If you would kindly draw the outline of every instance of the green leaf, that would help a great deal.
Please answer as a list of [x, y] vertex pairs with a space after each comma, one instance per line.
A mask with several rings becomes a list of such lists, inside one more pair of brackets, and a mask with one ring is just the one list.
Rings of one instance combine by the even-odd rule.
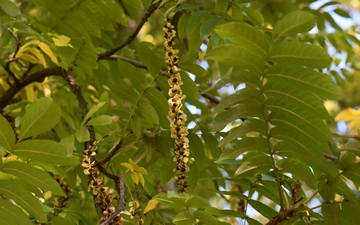
[[81, 126], [84, 126], [86, 122], [90, 119], [90, 117], [96, 113], [100, 108], [106, 104], [105, 102], [99, 102], [99, 103], [91, 108], [83, 120], [81, 124]]
[[9, 16], [13, 17], [20, 16], [21, 14], [21, 13], [18, 6], [15, 5], [15, 3], [9, 0], [4, 0], [0, 1], [0, 6], [4, 12], [8, 14]]
[[16, 225], [17, 224], [26, 225], [31, 225], [33, 224], [21, 209], [13, 204], [7, 201], [2, 198], [0, 198], [0, 208], [1, 214], [3, 214], [4, 215], [0, 217], [5, 217], [10, 219], [14, 221]]
[[266, 125], [264, 121], [259, 119], [249, 118], [246, 121], [239, 126], [233, 128], [229, 131], [227, 132], [227, 136], [222, 139], [219, 143], [218, 147], [223, 147], [230, 142], [235, 139], [244, 136], [249, 133], [252, 132], [257, 132], [263, 135], [266, 135]]
[[240, 166], [236, 171], [234, 175], [234, 176], [243, 177], [252, 177], [256, 175], [256, 174], [260, 174], [268, 172], [273, 166], [269, 156], [264, 155], [263, 153], [258, 153], [252, 152], [245, 155], [245, 156]]
[[360, 203], [358, 202], [343, 202], [341, 206], [342, 210], [342, 220], [343, 224], [357, 224], [360, 219], [360, 215], [359, 211], [358, 211], [360, 207]]
[[76, 138], [80, 143], [85, 142], [90, 140], [90, 135], [89, 131], [86, 126], [82, 126], [78, 128], [75, 134]]
[[142, 129], [141, 122], [138, 116], [134, 115], [133, 115], [130, 120], [131, 126], [133, 132], [137, 138], [140, 138], [142, 134]]
[[233, 94], [229, 95], [222, 99], [218, 105], [217, 104], [214, 110], [213, 109], [213, 114], [215, 114], [225, 109], [238, 104], [245, 103], [254, 103], [259, 105], [263, 105], [264, 98], [263, 94], [258, 89], [251, 87], [246, 87], [238, 91]]
[[279, 142], [274, 146], [274, 150], [277, 155], [284, 156], [293, 157], [307, 165], [311, 166], [312, 168], [322, 172], [326, 174], [333, 174], [328, 163], [322, 153], [319, 152], [319, 149], [315, 149], [315, 152], [313, 146], [309, 143], [300, 142], [294, 137], [289, 136], [289, 134], [280, 136], [278, 134], [277, 137], [287, 141]]
[[1, 126], [0, 133], [0, 147], [2, 147], [9, 151], [12, 149], [15, 144], [15, 136], [14, 131], [8, 121], [1, 115], [0, 116], [0, 122]]
[[339, 96], [339, 92], [338, 88], [331, 79], [331, 78], [321, 73], [317, 72], [312, 69], [306, 68], [301, 67], [303, 66], [291, 65], [280, 63], [270, 68], [267, 72], [267, 78], [272, 80], [275, 82], [281, 83], [285, 86], [294, 87], [294, 88], [303, 89], [310, 91], [317, 95], [321, 98], [326, 99], [337, 99]]
[[264, 22], [264, 18], [262, 14], [259, 11], [252, 8], [243, 8], [243, 9], [246, 13], [250, 19], [254, 24], [258, 26], [262, 26]]
[[253, 152], [254, 151], [265, 152], [265, 153], [270, 151], [267, 139], [260, 137], [245, 137], [240, 140], [235, 141], [231, 146], [226, 148], [221, 155], [219, 159], [219, 161], [229, 159], [235, 159], [242, 154], [249, 151]]
[[254, 219], [250, 218], [246, 218], [246, 222], [247, 221], [249, 225], [263, 225], [261, 223]]
[[287, 14], [278, 21], [275, 26], [273, 32], [274, 30], [274, 44], [281, 37], [287, 36], [291, 36], [295, 35], [299, 33], [304, 33], [310, 31], [315, 25], [316, 20], [315, 19], [314, 15], [308, 12], [304, 11], [296, 10], [298, 11], [294, 11]]
[[181, 64], [181, 61], [179, 65], [181, 69], [190, 73], [196, 76], [197, 77], [202, 77], [206, 75], [207, 73], [207, 72], [204, 68], [197, 64], [191, 63], [187, 63]]
[[270, 42], [266, 36], [257, 29], [251, 26], [246, 23], [240, 22], [231, 22], [218, 25], [215, 30], [218, 35], [224, 39], [228, 39], [234, 44], [238, 45], [247, 49], [247, 50], [254, 51], [264, 57], [268, 55], [270, 48]]
[[279, 163], [281, 172], [286, 173], [290, 173], [301, 180], [308, 186], [313, 189], [316, 189], [316, 180], [314, 175], [311, 171], [308, 165], [305, 164], [295, 159], [291, 158], [284, 158], [286, 159], [282, 159]]
[[112, 123], [113, 121], [112, 117], [107, 115], [101, 115], [92, 119], [85, 124], [88, 126], [93, 125], [97, 126], [95, 125], [107, 125]]
[[27, 182], [45, 191], [51, 191], [53, 194], [58, 195], [65, 196], [64, 193], [57, 182], [47, 173], [28, 164], [14, 161], [12, 162], [8, 162], [4, 164], [1, 170], [3, 172], [14, 175], [15, 176], [19, 179], [25, 182]]
[[135, 19], [135, 20], [139, 20], [140, 18], [139, 14], [139, 10], [143, 9], [144, 8], [143, 4], [141, 0], [126, 0], [121, 3], [122, 4], [123, 4], [126, 10], [130, 13], [131, 17]]
[[184, 202], [186, 203], [186, 207], [191, 208], [211, 208], [211, 206], [208, 200], [200, 196], [194, 196], [189, 198]]
[[200, 10], [192, 14], [188, 22], [187, 28], [186, 30], [188, 34], [191, 34], [193, 32], [197, 32], [194, 30], [196, 30], [195, 28], [203, 21], [205, 17], [211, 13], [210, 11], [206, 10]]
[[59, 122], [61, 115], [61, 107], [50, 98], [41, 98], [28, 106], [24, 115], [22, 119], [19, 140], [33, 136], [49, 130], [55, 126]]
[[133, 65], [121, 60], [118, 60], [118, 66], [119, 70], [123, 76], [130, 80], [132, 84], [132, 86], [136, 87], [139, 89], [147, 84], [146, 76], [145, 75], [142, 70], [134, 66]]
[[200, 35], [202, 39], [204, 39], [211, 35], [213, 32], [215, 27], [224, 20], [224, 18], [220, 18], [216, 17], [210, 19], [204, 23], [202, 25], [200, 29]]
[[280, 205], [279, 195], [277, 183], [275, 181], [263, 180], [262, 181], [255, 184], [255, 190], [260, 193], [259, 194], [263, 195], [271, 200], [277, 204]]
[[359, 185], [360, 185], [360, 164], [358, 163], [355, 164], [345, 169], [342, 174], [343, 175], [354, 182], [355, 183]]
[[159, 201], [161, 205], [168, 207], [173, 207], [173, 208], [177, 207], [179, 209], [185, 209], [185, 202], [187, 198], [182, 197], [178, 197], [174, 196], [175, 197], [168, 196], [168, 193], [159, 193], [152, 198], [155, 199]]
[[249, 203], [253, 208], [263, 216], [271, 220], [272, 219], [279, 214], [277, 212], [273, 209], [263, 203], [259, 201], [254, 200], [250, 200]]
[[190, 97], [194, 99], [198, 99], [199, 95], [199, 92], [195, 82], [193, 81], [187, 73], [183, 72], [181, 72], [181, 79], [183, 83], [182, 87], [181, 85], [182, 90], [185, 95]]
[[160, 71], [162, 64], [162, 62], [159, 57], [156, 56], [154, 52], [148, 46], [144, 44], [140, 44], [138, 48], [138, 54], [141, 61], [145, 63], [150, 74], [155, 78], [159, 76]]
[[62, 145], [54, 141], [48, 140], [27, 140], [17, 144], [14, 149], [13, 154], [22, 157], [36, 161], [47, 163], [51, 163], [59, 165], [74, 165], [78, 164], [78, 157], [66, 157], [66, 148]]
[[112, 94], [113, 94], [117, 97], [123, 99], [121, 100], [126, 100], [132, 102], [132, 103], [136, 103], [138, 100], [140, 95], [139, 94], [136, 90], [135, 87], [130, 86], [130, 85], [122, 80], [116, 80], [117, 84], [115, 85], [109, 85]]
[[127, 21], [127, 19], [123, 10], [121, 6], [118, 2], [114, 1], [98, 0], [96, 0], [96, 2], [99, 6], [99, 7], [104, 9], [104, 11], [108, 14], [110, 18], [123, 25], [125, 25]]
[[358, 156], [360, 156], [360, 143], [358, 142], [349, 142], [347, 143], [340, 148], [340, 151], [348, 151], [352, 152]]
[[6, 181], [0, 180], [0, 193], [6, 197], [7, 198], [11, 199], [31, 214], [37, 218], [40, 222], [45, 223], [47, 222], [47, 218], [45, 213], [44, 212], [40, 203], [31, 193], [18, 184], [15, 183], [11, 181]]
[[192, 217], [189, 211], [184, 211], [179, 213], [174, 217], [174, 218], [172, 222], [177, 225], [193, 225], [195, 221]]
[[329, 120], [333, 120], [324, 106], [322, 101], [316, 96], [309, 91], [301, 89], [297, 89], [282, 84], [278, 82], [273, 82], [270, 80], [266, 84], [264, 88], [264, 93], [271, 96], [275, 98], [281, 98], [287, 101], [292, 102], [297, 105], [303, 110], [307, 112], [320, 119]]
[[167, 99], [162, 92], [157, 89], [153, 87], [149, 87], [145, 90], [144, 94], [150, 101], [151, 103], [154, 107], [159, 113], [160, 114], [164, 115], [168, 114], [169, 108], [167, 101]]
[[270, 59], [271, 61], [288, 63], [298, 65], [310, 67], [315, 68], [325, 68], [331, 65], [332, 59], [320, 46], [308, 44], [303, 42], [292, 41], [290, 42], [283, 42], [273, 47], [270, 54]]
[[239, 104], [239, 105], [235, 107], [222, 112], [217, 115], [216, 116], [213, 120], [211, 129], [214, 131], [219, 131], [223, 129], [226, 125], [232, 122], [237, 119], [249, 117], [256, 117], [263, 118], [263, 115], [260, 106], [246, 103], [247, 104]]
[[157, 113], [153, 106], [151, 105], [149, 101], [144, 99], [140, 99], [139, 103], [137, 106], [140, 112], [147, 121], [154, 124], [159, 124], [159, 118]]
[[9, 216], [6, 211], [2, 210], [2, 208], [0, 208], [0, 222], [1, 224], [12, 225], [17, 225], [20, 223], [16, 223], [13, 219], [14, 218], [9, 217]]
[[323, 215], [324, 223], [326, 225], [343, 225], [342, 220], [342, 215], [340, 207], [340, 204], [325, 204], [321, 209]]
[[205, 164], [205, 160], [206, 158], [203, 144], [201, 140], [198, 135], [194, 134], [189, 134], [188, 137], [190, 143], [191, 141], [190, 148], [190, 153], [192, 158], [193, 156], [195, 160], [195, 164], [198, 165], [201, 170], [204, 168]]
[[267, 109], [268, 109], [272, 111], [289, 117], [295, 119], [293, 120], [301, 122], [309, 126], [317, 132], [325, 137], [326, 137], [327, 140], [331, 140], [331, 134], [329, 129], [322, 119], [317, 119], [319, 118], [314, 117], [314, 115], [300, 107], [302, 106], [301, 105], [297, 105], [295, 102], [291, 101], [285, 101], [288, 99], [276, 98], [269, 98], [266, 103]]
[[245, 70], [236, 70], [238, 71], [230, 72], [228, 73], [223, 76], [220, 81], [219, 81], [212, 86], [203, 92], [209, 92], [209, 91], [218, 89], [229, 83], [236, 84], [243, 83], [251, 85], [257, 87], [261, 87], [261, 82], [260, 77], [255, 74]]
[[261, 57], [246, 49], [240, 46], [234, 45], [224, 45], [226, 46], [221, 46], [213, 49], [208, 52], [205, 59], [209, 59], [223, 63], [229, 66], [233, 66], [235, 65], [244, 69], [247, 69], [257, 74], [261, 74], [263, 71], [265, 65], [265, 61]]
[[358, 200], [358, 199], [354, 193], [348, 186], [342, 178], [343, 177], [339, 176], [334, 179], [328, 184], [330, 188], [332, 188], [336, 193], [341, 195], [348, 201], [353, 202]]

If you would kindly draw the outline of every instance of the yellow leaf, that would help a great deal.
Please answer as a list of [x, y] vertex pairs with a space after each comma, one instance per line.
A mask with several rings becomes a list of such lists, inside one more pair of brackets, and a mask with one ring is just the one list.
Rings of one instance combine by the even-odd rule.
[[69, 43], [71, 39], [68, 37], [63, 35], [59, 35], [50, 33], [48, 33], [52, 38], [56, 46], [63, 46], [67, 47], [65, 46], [74, 47], [70, 44]]
[[27, 51], [31, 48], [33, 48], [29, 46], [32, 45], [36, 45], [36, 46], [38, 45], [40, 41], [38, 40], [33, 40], [29, 42], [28, 42], [22, 46], [21, 47], [18, 52], [17, 55], [17, 57], [20, 57], [20, 55]]
[[358, 130], [360, 127], [360, 119], [355, 119], [357, 120], [351, 120], [353, 121], [349, 122], [348, 126], [352, 129], [354, 130]]
[[146, 175], [148, 174], [146, 170], [147, 169], [142, 168], [144, 167], [139, 167], [138, 170], [139, 173]]
[[131, 176], [134, 183], [137, 184], [139, 183], [139, 175], [138, 177], [139, 173], [131, 173]]
[[44, 53], [46, 53], [53, 62], [58, 65], [58, 61], [57, 57], [56, 57], [51, 49], [48, 45], [43, 42], [40, 42], [42, 43], [38, 43], [40, 44], [38, 45]]
[[31, 85], [27, 85], [25, 88], [27, 99], [30, 102], [34, 102], [35, 100], [35, 94], [33, 86], [33, 84], [29, 84]]
[[31, 53], [32, 53], [35, 57], [39, 59], [40, 65], [41, 63], [44, 67], [48, 67], [47, 66], [45, 58], [41, 52], [36, 48], [31, 48], [27, 50]]
[[25, 54], [25, 53], [21, 55], [21, 59], [23, 59], [30, 62], [34, 64], [41, 64], [41, 62], [34, 56], [29, 54]]
[[139, 178], [140, 182], [144, 188], [145, 182], [143, 175], [139, 173], [137, 173]]
[[131, 172], [134, 171], [134, 168], [131, 164], [127, 163], [120, 163], [121, 166], [128, 168]]
[[156, 208], [159, 203], [156, 199], [151, 199], [146, 206], [143, 213], [145, 214], [150, 211]]
[[352, 109], [354, 108], [349, 108], [344, 110], [343, 110], [340, 112], [338, 114], [335, 118], [336, 121], [350, 121], [356, 119], [358, 119], [360, 112], [356, 110]]

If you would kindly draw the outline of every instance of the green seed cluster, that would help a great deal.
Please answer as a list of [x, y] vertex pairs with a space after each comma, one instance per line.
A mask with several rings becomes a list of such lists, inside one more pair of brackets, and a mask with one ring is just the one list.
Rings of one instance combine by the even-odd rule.
[[[99, 206], [102, 212], [102, 216], [101, 220], [103, 221], [107, 219], [115, 210], [115, 208], [112, 204], [112, 195], [108, 187], [103, 186], [104, 182], [102, 177], [101, 177], [98, 169], [95, 164], [96, 164], [94, 157], [97, 153], [96, 141], [93, 146], [83, 152], [83, 158], [82, 165], [84, 169], [84, 173], [88, 176], [89, 180], [89, 186], [91, 189], [94, 196], [96, 206]], [[118, 215], [108, 224], [113, 225], [120, 225], [124, 223], [122, 223], [120, 215]]]
[[167, 64], [167, 71], [170, 77], [168, 81], [169, 87], [170, 87], [168, 93], [171, 98], [168, 101], [170, 109], [169, 114], [171, 118], [171, 137], [175, 139], [175, 155], [173, 161], [177, 163], [177, 165], [174, 169], [174, 172], [181, 172], [175, 175], [176, 181], [180, 186], [179, 192], [184, 192], [188, 184], [185, 180], [186, 176], [182, 173], [190, 170], [187, 164], [189, 160], [189, 141], [187, 137], [188, 133], [188, 130], [185, 123], [186, 119], [185, 115], [183, 111], [183, 101], [186, 97], [181, 90], [181, 86], [183, 83], [181, 80], [180, 69], [178, 66], [179, 58], [178, 54], [180, 50], [172, 48], [175, 44], [174, 37], [176, 36], [176, 32], [173, 25], [172, 26], [171, 21], [168, 17], [166, 20], [166, 24], [163, 29], [165, 33], [165, 39], [164, 44], [166, 51], [165, 57], [165, 61]]

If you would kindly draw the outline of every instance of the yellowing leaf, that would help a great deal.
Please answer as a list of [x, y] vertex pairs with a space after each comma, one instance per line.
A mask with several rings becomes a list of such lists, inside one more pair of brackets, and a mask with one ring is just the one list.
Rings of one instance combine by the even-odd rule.
[[40, 41], [38, 40], [33, 40], [28, 42], [22, 46], [21, 47], [18, 52], [17, 55], [19, 58], [20, 56], [20, 55], [27, 51], [31, 48], [33, 48], [29, 46], [32, 45], [38, 45]]
[[131, 173], [132, 180], [133, 180], [135, 184], [138, 184], [139, 182], [139, 178], [140, 178], [138, 173]]
[[145, 214], [150, 211], [156, 208], [159, 203], [156, 199], [151, 199], [146, 206], [143, 213]]
[[28, 51], [34, 55], [44, 67], [47, 67], [47, 64], [45, 58], [41, 52], [36, 48], [29, 48]]
[[360, 110], [356, 110], [352, 108], [348, 108], [348, 109], [343, 110], [339, 113], [338, 114], [335, 118], [336, 121], [350, 121], [355, 119], [359, 119], [360, 115]]
[[132, 172], [134, 169], [132, 165], [128, 163], [120, 163], [120, 165], [127, 168]]
[[35, 94], [34, 89], [32, 84], [28, 85], [25, 88], [27, 99], [30, 102], [34, 102], [35, 100]]
[[58, 60], [51, 49], [46, 43], [42, 42], [40, 42], [38, 46], [40, 47], [43, 52], [47, 54], [52, 61], [53, 62], [58, 65]]
[[71, 39], [68, 37], [63, 35], [59, 35], [51, 33], [48, 33], [52, 38], [56, 46], [63, 46], [67, 47], [65, 46], [74, 47], [70, 44], [69, 43]]
[[41, 64], [41, 63], [35, 56], [28, 54], [22, 54], [20, 58], [20, 55], [19, 57], [17, 57], [30, 62], [34, 64]]

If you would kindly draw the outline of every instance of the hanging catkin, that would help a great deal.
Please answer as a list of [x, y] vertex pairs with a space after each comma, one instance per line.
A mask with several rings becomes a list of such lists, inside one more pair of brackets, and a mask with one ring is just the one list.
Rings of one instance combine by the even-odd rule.
[[183, 192], [188, 185], [188, 184], [185, 180], [186, 176], [182, 173], [190, 171], [187, 162], [188, 164], [190, 151], [189, 150], [188, 130], [185, 123], [186, 119], [185, 115], [183, 111], [183, 101], [186, 96], [182, 93], [181, 86], [183, 84], [181, 80], [180, 69], [178, 66], [179, 58], [178, 54], [179, 50], [172, 47], [175, 45], [174, 37], [176, 36], [176, 32], [173, 25], [172, 26], [171, 21], [168, 17], [166, 20], [166, 24], [163, 29], [165, 33], [165, 39], [164, 44], [166, 51], [165, 57], [165, 61], [167, 64], [167, 71], [169, 75], [168, 83], [170, 88], [168, 93], [171, 98], [168, 101], [170, 109], [169, 114], [171, 118], [171, 137], [175, 139], [175, 155], [173, 161], [177, 163], [177, 165], [174, 169], [174, 172], [178, 172], [175, 177], [177, 182], [180, 187], [179, 192]]

